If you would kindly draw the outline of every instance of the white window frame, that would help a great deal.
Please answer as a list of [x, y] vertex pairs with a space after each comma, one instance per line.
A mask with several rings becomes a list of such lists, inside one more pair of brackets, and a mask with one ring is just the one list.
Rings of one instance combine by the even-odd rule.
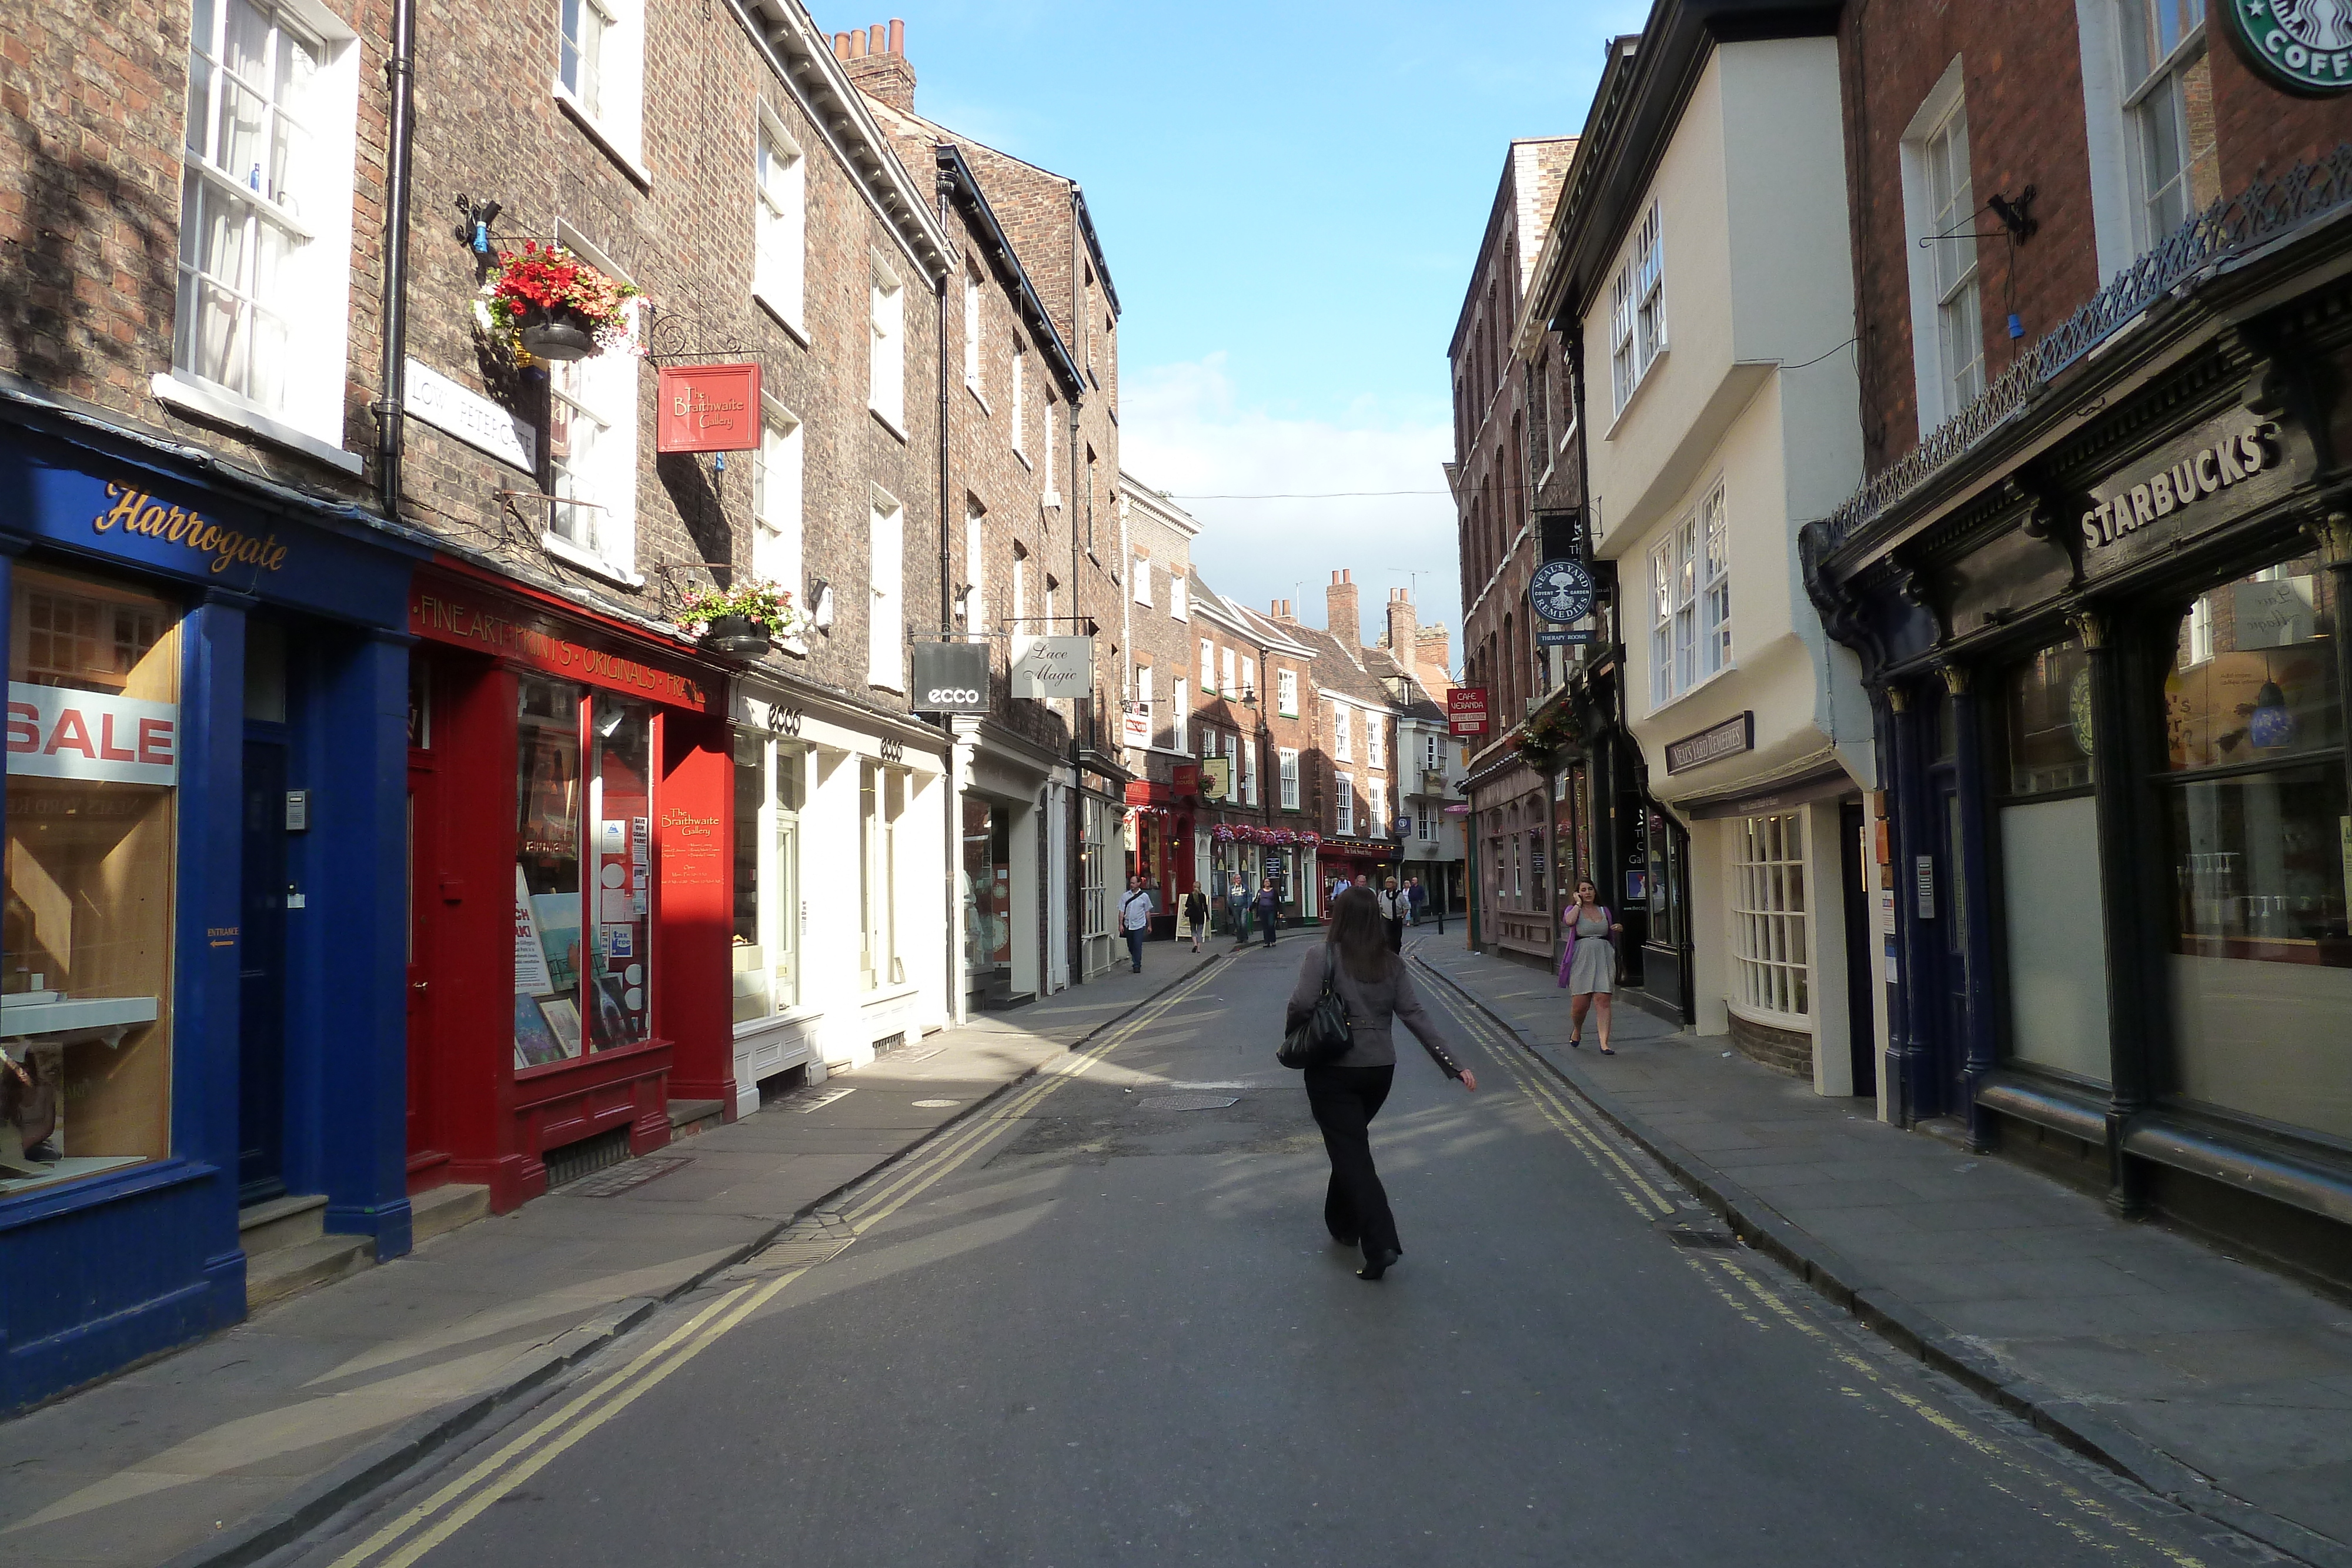
[[1258, 805], [1257, 745], [1254, 737], [1250, 742], [1240, 747], [1242, 804], [1253, 808]]
[[1299, 751], [1294, 748], [1277, 748], [1279, 809], [1294, 811], [1300, 810], [1300, 787]]
[[1241, 660], [1242, 672], [1240, 691], [1245, 695], [1259, 696], [1256, 687], [1256, 667], [1255, 659], [1244, 655]]
[[1010, 374], [1010, 401], [1011, 450], [1027, 466], [1025, 428], [1025, 387], [1028, 348], [1016, 335], [1012, 345]]
[[1200, 658], [1200, 690], [1204, 698], [1217, 695], [1219, 688], [1216, 682], [1215, 646], [1212, 640], [1203, 638], [1199, 640]]
[[754, 159], [755, 234], [753, 297], [805, 344], [808, 335], [803, 318], [806, 256], [806, 156], [773, 110], [762, 101], [759, 106]]
[[1663, 286], [1663, 222], [1661, 203], [1654, 197], [1629, 242], [1627, 253], [1612, 283], [1610, 321], [1613, 410], [1621, 414], [1668, 347]]
[[968, 262], [963, 273], [963, 375], [966, 387], [986, 407], [983, 380], [983, 280]]
[[1055, 432], [1058, 401], [1049, 386], [1046, 391], [1044, 411], [1042, 449], [1042, 470], [1044, 481], [1040, 500], [1042, 507], [1058, 507], [1062, 503], [1055, 467]]
[[1368, 766], [1374, 769], [1386, 770], [1386, 735], [1384, 716], [1374, 710], [1367, 710], [1364, 716], [1364, 726], [1367, 744]]
[[1341, 835], [1352, 836], [1355, 831], [1355, 781], [1349, 775], [1340, 774], [1335, 776], [1335, 831]]
[[[173, 369], [153, 375], [150, 388], [158, 399], [357, 474], [362, 459], [342, 447], [360, 50], [355, 34], [331, 12], [309, 0], [260, 0], [248, 7], [268, 20], [265, 56], [276, 60], [281, 33], [301, 40], [315, 66], [299, 97], [259, 83], [268, 104], [250, 133], [257, 156], [242, 172], [230, 167], [221, 145], [224, 98], [235, 78], [220, 62], [231, 5], [216, 0], [210, 37], [186, 40], [190, 120], [199, 122], [200, 147], [181, 142], [183, 242], [176, 280]], [[200, 368], [197, 340], [208, 318], [200, 296], [226, 301], [229, 336], [245, 338], [246, 374], [217, 380]], [[223, 208], [242, 235], [233, 278], [189, 259], [205, 233], [203, 213]], [[280, 122], [308, 131], [309, 167], [268, 171], [267, 186], [259, 184]], [[257, 396], [253, 371], [257, 325], [267, 319], [281, 328], [268, 395]], [[268, 279], [259, 277], [265, 234], [278, 236], [281, 258]]]
[[803, 446], [802, 423], [782, 403], [763, 394], [761, 444], [753, 455], [751, 568], [754, 575], [790, 590], [795, 609], [806, 610], [802, 580], [803, 525]]
[[967, 633], [978, 639], [988, 632], [986, 608], [986, 575], [985, 512], [968, 500], [965, 530], [965, 578], [962, 613]]
[[1154, 604], [1152, 593], [1150, 555], [1145, 551], [1138, 549], [1132, 559], [1130, 586], [1133, 601], [1137, 604], [1149, 608]]
[[1144, 709], [1146, 719], [1146, 747], [1156, 745], [1159, 733], [1154, 692], [1153, 667], [1148, 664], [1138, 664], [1134, 673], [1135, 702]]
[[1299, 691], [1298, 672], [1290, 668], [1282, 668], [1277, 671], [1277, 713], [1278, 716], [1296, 717], [1299, 715]]
[[869, 290], [869, 351], [868, 407], [901, 441], [907, 439], [905, 395], [906, 371], [906, 286], [902, 275], [877, 253], [872, 259]]
[[[1961, 59], [1956, 56], [1906, 129], [1900, 145], [1906, 228], [1913, 241], [1906, 248], [1919, 439], [1958, 413], [1981, 392], [1985, 378], [1981, 289], [1971, 168], [1967, 187], [1947, 186], [1952, 142], [1957, 136], [1965, 163], [1967, 116]], [[1926, 245], [1919, 244], [1957, 227], [1962, 234]]]
[[[635, 587], [644, 581], [634, 566], [634, 529], [638, 454], [637, 423], [641, 360], [632, 344], [550, 367], [551, 413], [548, 454], [550, 515], [541, 543], [547, 553], [573, 566]], [[557, 439], [559, 403], [581, 410], [593, 423], [593, 435], [584, 460], [574, 461]], [[601, 255], [588, 255], [591, 263], [620, 277]], [[626, 307], [632, 338], [638, 321], [635, 301]], [[571, 235], [564, 235], [567, 246], [578, 249]]]
[[1336, 760], [1352, 761], [1352, 712], [1346, 705], [1335, 702], [1333, 706], [1333, 756]]
[[1806, 855], [1806, 811], [1799, 810], [1734, 821], [1730, 836], [1730, 920], [1734, 1002], [1739, 1011], [1801, 1020], [1810, 1017], [1812, 902]]
[[1189, 600], [1188, 577], [1171, 567], [1170, 573], [1170, 613], [1172, 619], [1181, 622], [1189, 622]]
[[[2132, 28], [2146, 18], [2145, 7], [2165, 0], [2119, 0], [2122, 14], [2117, 19], [2117, 44], [2121, 51], [2120, 105], [2126, 119], [2126, 155], [2136, 255], [2152, 247], [2202, 207], [2193, 203], [2192, 172], [2198, 162], [2219, 159], [2214, 144], [2195, 152], [2189, 144], [2189, 103], [2183, 82], [2201, 63], [2207, 66], [2207, 92], [2210, 115], [2210, 77], [2202, 0], [2189, 0], [2199, 6], [2198, 19], [2135, 80], [2132, 72]], [[2168, 141], [2172, 168], [2160, 183], [2148, 157], [2159, 137]], [[2158, 121], [2166, 111], [2171, 119], [2168, 137]], [[2166, 194], [2178, 187], [2178, 205], [2169, 204]]]
[[1649, 551], [1651, 612], [1649, 642], [1651, 707], [1654, 712], [1697, 689], [1732, 666], [1727, 509], [1724, 484], [1718, 480], [1697, 507], [1676, 521]]
[[1028, 553], [1017, 538], [1013, 543], [1010, 577], [1010, 613], [1008, 627], [1012, 636], [1028, 636], [1026, 586]]
[[1246, 693], [1246, 686], [1239, 683], [1237, 677], [1237, 654], [1230, 646], [1221, 649], [1221, 672], [1217, 689], [1230, 700]]
[[869, 504], [868, 574], [868, 685], [901, 694], [905, 690], [903, 610], [904, 542], [904, 507], [897, 498], [877, 487], [872, 488]]
[[[551, 89], [557, 102], [579, 120], [583, 128], [641, 184], [650, 184], [650, 174], [643, 164], [644, 16], [642, 0], [556, 0], [556, 61]], [[603, 29], [586, 80], [575, 68], [572, 80], [566, 80], [566, 29], [564, 14], [568, 9], [583, 17], [593, 13], [602, 17]]]
[[1186, 753], [1189, 749], [1188, 731], [1190, 699], [1188, 677], [1179, 676], [1174, 679], [1171, 701], [1171, 749]]

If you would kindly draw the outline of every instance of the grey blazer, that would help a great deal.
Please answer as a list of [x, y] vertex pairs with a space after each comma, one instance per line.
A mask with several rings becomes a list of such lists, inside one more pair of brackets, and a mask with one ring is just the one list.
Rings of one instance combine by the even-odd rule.
[[1458, 1079], [1463, 1071], [1451, 1056], [1438, 1023], [1418, 997], [1409, 967], [1390, 956], [1392, 967], [1389, 977], [1366, 984], [1352, 978], [1328, 941], [1310, 946], [1301, 964], [1297, 983], [1286, 1003], [1286, 1033], [1312, 1010], [1324, 983], [1326, 955], [1330, 955], [1333, 987], [1347, 1006], [1352, 1029], [1352, 1048], [1331, 1065], [1342, 1067], [1393, 1067], [1396, 1060], [1391, 1022], [1401, 1019], [1447, 1077]]

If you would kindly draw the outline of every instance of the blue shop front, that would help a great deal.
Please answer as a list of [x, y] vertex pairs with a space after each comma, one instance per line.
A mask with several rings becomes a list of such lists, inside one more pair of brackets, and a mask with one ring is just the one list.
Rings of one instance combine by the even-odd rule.
[[372, 1237], [379, 1258], [409, 1247], [404, 1172], [406, 937], [405, 774], [409, 700], [405, 594], [415, 547], [356, 512], [180, 465], [169, 450], [62, 422], [0, 424], [0, 622], [9, 656], [0, 968], [0, 1411], [36, 1402], [243, 1318], [247, 1303], [239, 1213], [283, 1197], [323, 1197], [323, 1229]]

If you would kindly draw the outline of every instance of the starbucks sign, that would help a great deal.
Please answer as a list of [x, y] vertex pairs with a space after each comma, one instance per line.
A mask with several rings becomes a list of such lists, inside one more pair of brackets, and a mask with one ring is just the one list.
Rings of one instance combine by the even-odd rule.
[[2256, 74], [2281, 89], [2302, 96], [2323, 96], [2352, 91], [2352, 0], [2220, 0], [2221, 25], [2238, 53]]

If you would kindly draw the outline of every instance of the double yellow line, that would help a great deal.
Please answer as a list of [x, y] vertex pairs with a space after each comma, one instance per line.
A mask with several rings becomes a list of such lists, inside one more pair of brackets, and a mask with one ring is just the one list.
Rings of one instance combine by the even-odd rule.
[[[810, 1243], [842, 1234], [838, 1228], [785, 1232], [770, 1249], [801, 1259], [775, 1273], [735, 1285], [624, 1365], [593, 1380], [585, 1389], [374, 1531], [335, 1561], [331, 1568], [407, 1568], [759, 1311], [810, 1270], [842, 1250], [969, 1161], [987, 1145], [1118, 1047], [1136, 1038], [1197, 991], [1215, 970], [1212, 966], [1168, 991], [1109, 1030], [1092, 1048], [1057, 1059], [1040, 1069], [1034, 1080], [919, 1146], [914, 1156], [871, 1177], [839, 1211], [849, 1236], [830, 1248]], [[740, 1268], [757, 1271], [762, 1253]]]

